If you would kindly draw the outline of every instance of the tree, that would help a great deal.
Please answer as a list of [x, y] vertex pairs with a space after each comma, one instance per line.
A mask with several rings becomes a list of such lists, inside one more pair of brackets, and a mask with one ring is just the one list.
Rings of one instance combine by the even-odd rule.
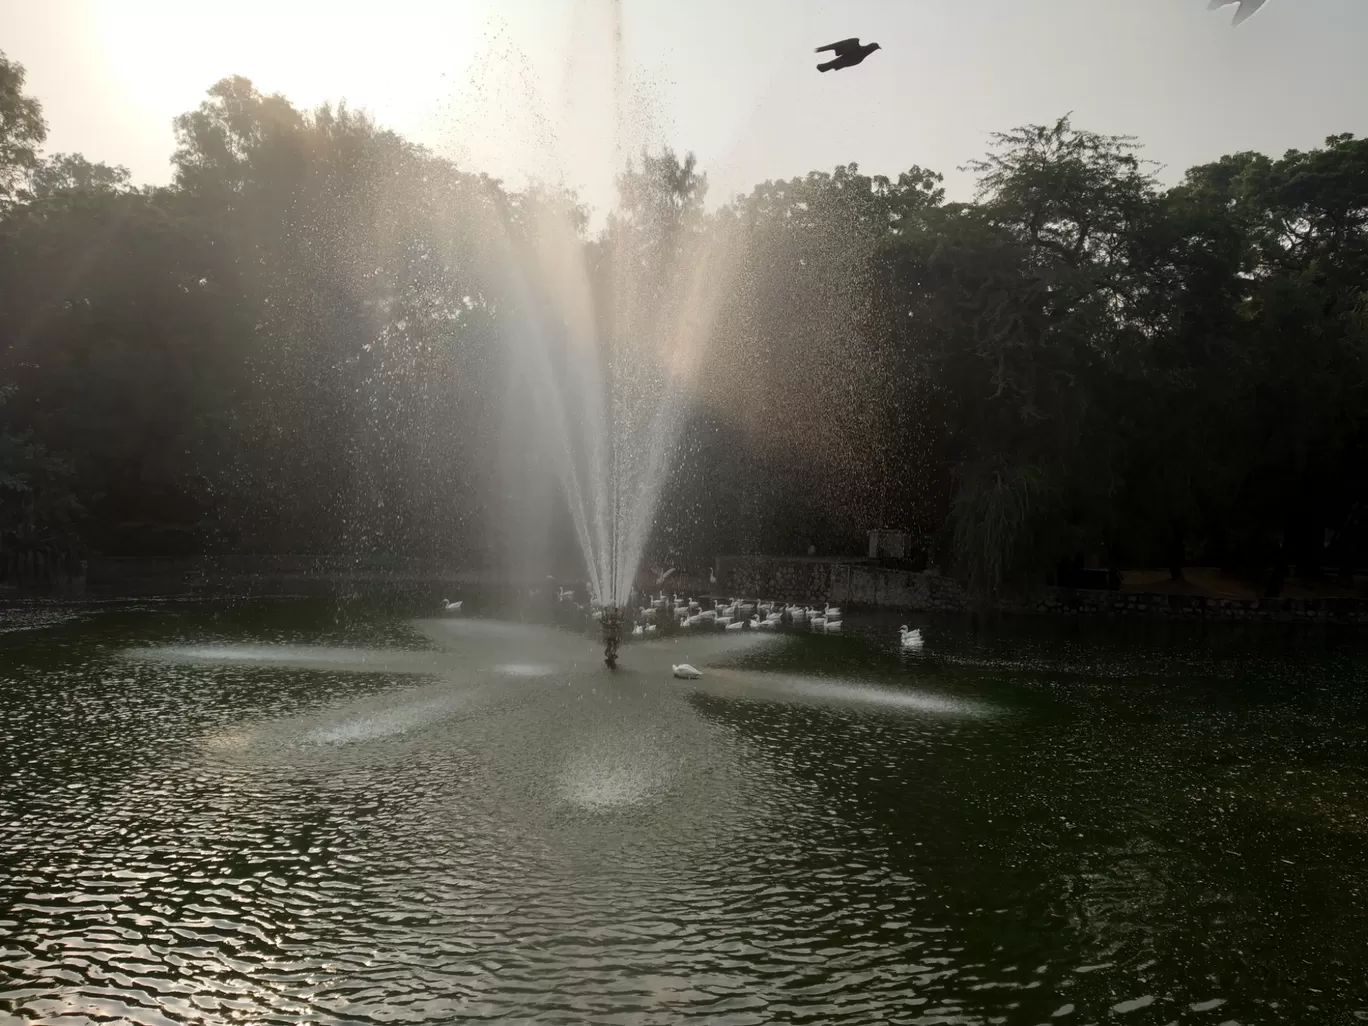
[[25, 74], [23, 66], [8, 59], [0, 51], [0, 208], [20, 198], [19, 187], [27, 174], [37, 163], [37, 149], [46, 137], [46, 124], [43, 119], [41, 105], [37, 100], [23, 93]]
[[[574, 537], [549, 481], [559, 472], [606, 492], [610, 459], [659, 555], [701, 561], [719, 551], [852, 552], [868, 526], [906, 526], [983, 596], [1069, 577], [1082, 561], [1170, 566], [1176, 579], [1192, 559], [1268, 570], [1275, 590], [1287, 564], [1351, 566], [1354, 525], [1368, 521], [1368, 297], [1368, 142], [1337, 134], [1316, 150], [1222, 156], [1160, 191], [1134, 140], [1078, 129], [1068, 118], [994, 135], [973, 203], [946, 203], [938, 174], [915, 166], [892, 180], [849, 165], [761, 185], [708, 212], [706, 179], [692, 154], [642, 152], [621, 173], [618, 202], [596, 238], [574, 194], [540, 184], [517, 192], [428, 152], [343, 105], [303, 110], [237, 76], [214, 84], [201, 105], [177, 118], [174, 185], [133, 190], [126, 170], [67, 153], [39, 160], [41, 109], [22, 93], [22, 68], [0, 66], [0, 380], [10, 385], [0, 437], [3, 521], [110, 552], [173, 553], [213, 546], [486, 560], [540, 536], [536, 560]], [[593, 449], [607, 419], [625, 446]]]
[[36, 162], [29, 174], [28, 195], [35, 200], [46, 200], [61, 192], [83, 191], [88, 192], [115, 192], [128, 190], [130, 179], [128, 168], [121, 166], [112, 166], [98, 162], [92, 163], [80, 154], [57, 154]]

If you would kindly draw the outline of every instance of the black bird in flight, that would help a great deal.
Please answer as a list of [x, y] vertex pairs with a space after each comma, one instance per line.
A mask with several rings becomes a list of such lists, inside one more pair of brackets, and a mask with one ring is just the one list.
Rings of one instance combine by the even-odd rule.
[[1208, 10], [1215, 10], [1233, 3], [1239, 5], [1231, 25], [1238, 25], [1253, 15], [1265, 4], [1268, 0], [1209, 0]]
[[815, 52], [833, 51], [836, 55], [833, 60], [817, 65], [817, 69], [823, 73], [832, 70], [838, 70], [860, 64], [867, 57], [876, 50], [881, 49], [879, 43], [861, 44], [858, 37], [851, 38], [816, 48]]

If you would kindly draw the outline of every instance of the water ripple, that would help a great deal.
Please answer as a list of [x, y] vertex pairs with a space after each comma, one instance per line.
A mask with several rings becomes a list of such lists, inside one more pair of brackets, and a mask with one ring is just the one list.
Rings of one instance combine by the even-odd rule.
[[[252, 1023], [770, 1023], [1307, 1022], [1351, 1013], [1368, 954], [1354, 921], [1364, 910], [1362, 835], [1346, 828], [1363, 762], [1306, 778], [1251, 772], [1232, 785], [1206, 731], [1172, 717], [1148, 728], [1127, 703], [1061, 712], [929, 678], [895, 681], [727, 667], [750, 647], [694, 640], [715, 663], [699, 683], [670, 680], [668, 644], [633, 646], [616, 677], [586, 666], [593, 644], [561, 634], [465, 624], [430, 628], [436, 648], [336, 665], [346, 652], [240, 640], [148, 646], [134, 659], [98, 647], [34, 655], [0, 682], [0, 1015], [33, 1022]], [[1314, 785], [1338, 820], [1303, 819], [1291, 830], [1283, 816]], [[1227, 724], [1229, 743], [1254, 743]], [[1284, 935], [1268, 937], [1270, 911]]]

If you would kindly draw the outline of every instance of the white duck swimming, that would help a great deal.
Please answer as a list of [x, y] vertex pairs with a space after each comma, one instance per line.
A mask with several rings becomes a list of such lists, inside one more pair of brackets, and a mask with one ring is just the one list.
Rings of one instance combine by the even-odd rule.
[[900, 645], [903, 650], [920, 650], [924, 645], [924, 640], [920, 628], [911, 630], [904, 624], [900, 629]]
[[725, 630], [740, 630], [744, 627], [745, 621], [738, 619], [725, 624]]
[[450, 613], [455, 612], [460, 612], [463, 604], [463, 600], [452, 602], [446, 599], [442, 599], [442, 611]]

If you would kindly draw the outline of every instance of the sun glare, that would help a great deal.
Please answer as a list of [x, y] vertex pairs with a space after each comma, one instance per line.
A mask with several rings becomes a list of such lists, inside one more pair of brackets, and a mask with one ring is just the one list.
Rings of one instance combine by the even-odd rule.
[[208, 87], [222, 77], [237, 74], [250, 78], [262, 92], [280, 92], [301, 110], [344, 99], [353, 106], [365, 108], [386, 126], [416, 137], [433, 134], [432, 121], [443, 100], [464, 85], [464, 77], [482, 37], [498, 24], [494, 5], [441, 3], [434, 0], [384, 5], [384, 17], [364, 7], [242, 0], [228, 8], [145, 0], [134, 9], [112, 2], [93, 4], [92, 28], [99, 55], [134, 105], [169, 117], [198, 105]]

